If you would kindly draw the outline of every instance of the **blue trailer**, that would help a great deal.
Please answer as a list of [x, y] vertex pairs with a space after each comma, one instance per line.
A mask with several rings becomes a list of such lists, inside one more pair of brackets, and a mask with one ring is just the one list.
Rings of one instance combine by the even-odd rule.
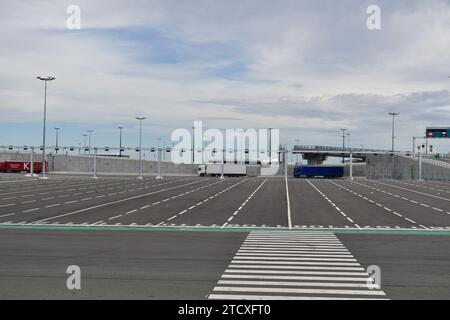
[[308, 178], [318, 177], [329, 178], [339, 178], [344, 176], [344, 168], [341, 166], [296, 166], [294, 169], [294, 177], [297, 178], [303, 177]]

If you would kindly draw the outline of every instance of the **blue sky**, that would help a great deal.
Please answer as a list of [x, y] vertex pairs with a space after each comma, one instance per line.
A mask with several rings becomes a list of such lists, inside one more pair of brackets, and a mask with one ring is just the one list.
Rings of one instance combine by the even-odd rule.
[[[76, 3], [65, 1], [4, 1], [0, 3], [0, 71], [0, 144], [39, 144], [42, 138], [42, 118], [43, 88], [36, 76], [53, 75], [57, 80], [49, 84], [48, 103], [48, 142], [54, 142], [54, 127], [61, 127], [61, 144], [73, 145], [80, 143], [86, 130], [95, 129], [93, 140], [95, 144], [112, 146], [118, 143], [118, 125], [124, 125], [124, 144], [134, 147], [138, 142], [138, 123], [134, 117], [143, 115], [149, 119], [144, 122], [144, 144], [151, 147], [159, 136], [168, 142], [171, 132], [177, 128], [190, 128], [195, 120], [203, 120], [206, 128], [280, 128], [282, 143], [292, 145], [297, 138], [307, 145], [341, 145], [340, 128], [349, 128], [352, 145], [379, 148], [390, 148], [390, 119], [387, 113], [394, 110], [401, 113], [397, 120], [397, 145], [404, 150], [411, 149], [412, 136], [423, 135], [426, 126], [450, 126], [450, 41], [450, 4], [444, 0], [383, 1], [303, 1], [297, 0], [267, 1], [263, 0], [225, 1], [196, 0], [190, 1], [80, 1]], [[366, 28], [367, 7], [372, 4], [380, 5], [382, 30], [371, 31]], [[81, 8], [81, 30], [66, 29], [67, 6], [75, 3]], [[450, 145], [447, 141], [433, 141], [440, 152], [449, 152]]]

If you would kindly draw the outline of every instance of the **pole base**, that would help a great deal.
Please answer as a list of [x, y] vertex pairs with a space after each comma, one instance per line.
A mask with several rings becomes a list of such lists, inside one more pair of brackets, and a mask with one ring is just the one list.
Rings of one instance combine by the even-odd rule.
[[25, 177], [39, 177], [39, 175], [35, 174], [25, 174]]
[[220, 176], [220, 180], [225, 180], [225, 177], [224, 176]]
[[164, 178], [162, 176], [158, 175], [158, 177], [157, 175], [155, 179], [157, 180], [161, 180]]
[[98, 179], [100, 177], [96, 176], [91, 177], [94, 179]]
[[41, 176], [40, 175], [39, 179], [44, 180], [48, 180], [49, 179], [46, 175], [45, 177]]
[[137, 179], [139, 180], [143, 180], [143, 177], [142, 176], [138, 176]]

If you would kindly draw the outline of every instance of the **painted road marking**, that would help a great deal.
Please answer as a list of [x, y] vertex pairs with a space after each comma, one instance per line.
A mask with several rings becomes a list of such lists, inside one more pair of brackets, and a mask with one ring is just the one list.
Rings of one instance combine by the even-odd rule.
[[242, 209], [248, 202], [261, 188], [267, 181], [267, 179], [265, 179], [250, 195], [240, 206], [228, 219], [222, 226], [222, 228], [225, 228], [228, 224], [228, 222], [231, 222], [234, 218]]
[[[220, 285], [236, 285], [271, 286], [284, 286], [307, 287], [340, 287], [363, 288], [367, 288], [367, 283], [345, 283], [323, 282], [299, 282], [277, 281], [264, 281], [256, 280], [252, 281], [244, 280], [219, 280], [218, 283]], [[326, 277], [310, 277], [316, 280], [313, 278], [318, 278], [322, 280], [334, 280]], [[366, 280], [371, 280], [366, 278], [358, 281], [368, 282]], [[352, 278], [346, 278], [350, 281], [356, 281]], [[374, 285], [374, 288], [379, 289], [378, 285]]]
[[211, 183], [198, 188], [193, 189], [187, 192], [159, 201], [155, 202], [151, 204], [146, 205], [126, 213], [124, 214], [127, 215], [136, 212], [143, 213], [145, 213], [141, 211], [144, 210], [150, 207], [155, 206], [157, 205], [182, 196], [187, 195], [200, 190], [207, 188], [216, 184], [220, 183], [222, 181], [218, 181]]
[[9, 206], [13, 206], [16, 204], [14, 203], [9, 203], [11, 204], [0, 205], [0, 208], [9, 207]]
[[285, 177], [285, 184], [286, 192], [287, 206], [288, 224], [289, 229], [292, 229], [292, 221], [291, 214], [290, 201], [289, 194], [288, 179], [286, 174]]
[[[418, 225], [418, 223], [417, 222], [407, 218], [400, 214], [393, 211], [392, 209], [388, 208], [381, 204], [372, 200], [368, 199], [367, 200], [381, 208], [390, 213], [392, 213], [401, 218], [413, 224]], [[328, 180], [329, 182], [338, 187], [354, 195], [359, 196], [363, 196], [358, 193], [343, 186], [335, 182]], [[420, 225], [418, 226], [420, 226], [426, 229], [427, 229], [427, 227]]]
[[338, 211], [341, 215], [356, 227], [356, 228], [361, 229], [361, 227], [357, 224], [355, 223], [353, 219], [349, 218], [347, 214], [340, 209], [340, 208], [336, 206], [336, 204], [332, 201], [321, 191], [313, 184], [307, 179], [305, 180], [323, 197]]
[[158, 190], [151, 192], [122, 199], [105, 203], [98, 205], [82, 209], [76, 211], [63, 214], [46, 218], [39, 220], [33, 222], [37, 223], [41, 223], [50, 220], [58, 218], [76, 214], [87, 211], [110, 205], [124, 202], [140, 198], [159, 193], [174, 189], [193, 184], [194, 184], [199, 182], [203, 180], [199, 180], [197, 181], [191, 182], [184, 184], [178, 185], [171, 187], [163, 189]]
[[[121, 224], [121, 228], [117, 228], [117, 224], [105, 225], [101, 228], [85, 222], [76, 224], [72, 229], [77, 230], [106, 230], [110, 231], [133, 230], [142, 230], [151, 231], [155, 230], [176, 231], [183, 231], [220, 232], [228, 231], [233, 232], [245, 232], [256, 231], [261, 232], [262, 230], [279, 231], [287, 233], [291, 231], [287, 227], [260, 225], [237, 225], [239, 224], [230, 225], [224, 229], [220, 226], [214, 224], [209, 226], [180, 224], [169, 224], [159, 223], [157, 226], [151, 223], [131, 225], [127, 224], [125, 225]], [[332, 232], [339, 234], [370, 234], [413, 235], [432, 235], [436, 236], [443, 235], [450, 235], [450, 227], [430, 227], [427, 229], [414, 227], [410, 228], [405, 228], [385, 226], [378, 226], [374, 227], [366, 226], [364, 228], [342, 227], [329, 227], [307, 226], [303, 226], [295, 229], [309, 234], [311, 231]], [[52, 223], [46, 223], [28, 222], [25, 227], [32, 229], [38, 229], [42, 230], [49, 229], [59, 229], [52, 227]], [[3, 227], [15, 229], [24, 227], [18, 226], [16, 222], [11, 221], [7, 222], [0, 222], [0, 228]], [[16, 213], [9, 213], [11, 214], [0, 215], [0, 217], [5, 217], [18, 214]], [[259, 245], [248, 245], [249, 248], [254, 247], [267, 248]], [[283, 245], [289, 249], [294, 245]], [[302, 249], [306, 250], [311, 247], [306, 246]], [[272, 244], [266, 247], [271, 249]], [[328, 250], [325, 246], [322, 250]], [[336, 251], [341, 249], [332, 249]], [[275, 244], [273, 246], [277, 248]], [[318, 251], [319, 249], [313, 250]]]
[[450, 193], [450, 191], [428, 187], [419, 185], [420, 184], [412, 184], [401, 181], [397, 181], [397, 183], [398, 183], [409, 186], [421, 188], [430, 190], [440, 192]]
[[[207, 201], [205, 200], [200, 202], [199, 202], [196, 204], [189, 207], [189, 208], [182, 211], [176, 214], [175, 216], [165, 220], [156, 225], [157, 226], [159, 226], [167, 222], [176, 218], [183, 214], [188, 213], [193, 209], [201, 205]], [[242, 180], [232, 185], [209, 197], [208, 200], [213, 199], [228, 191], [244, 182], [248, 180], [247, 178]]]
[[[398, 195], [393, 194], [389, 194], [397, 198], [400, 198], [406, 201], [408, 201], [415, 204], [423, 206], [428, 208], [431, 207], [430, 205], [415, 201], [416, 200], [409, 199], [405, 197], [402, 197]], [[352, 183], [362, 186], [366, 188], [380, 192], [386, 194], [388, 194], [389, 193], [385, 191], [378, 188], [377, 188], [354, 181]], [[434, 210], [444, 213], [445, 211], [441, 209], [433, 207]]]
[[22, 213], [26, 213], [36, 211], [40, 209], [41, 208], [32, 208], [34, 209], [30, 209], [22, 211]]
[[[242, 247], [246, 247], [245, 251], [253, 251], [245, 244], [251, 239], [258, 239], [265, 237], [280, 241], [279, 245], [272, 246], [276, 249], [268, 252], [285, 251], [286, 247], [282, 242], [288, 237], [299, 240], [302, 247], [307, 243], [310, 249], [315, 249], [322, 244], [321, 237], [336, 239], [340, 244], [339, 248], [347, 250], [335, 235], [330, 232], [315, 232], [316, 238], [305, 233], [265, 232], [251, 231], [248, 236], [224, 273], [218, 281], [208, 299], [273, 299], [294, 300], [321, 299], [328, 300], [344, 298], [349, 299], [356, 299], [361, 298], [365, 299], [386, 298], [386, 294], [377, 286], [353, 256], [351, 259], [321, 257], [313, 251], [306, 257], [281, 256], [275, 253], [262, 255], [260, 250], [254, 250], [255, 256], [250, 257], [242, 255]], [[341, 256], [343, 251], [336, 251], [332, 247], [329, 251]], [[292, 246], [298, 250], [302, 250], [304, 248]]]
[[377, 181], [372, 181], [375, 183], [391, 187], [412, 192], [423, 195], [439, 199], [441, 200], [450, 201], [450, 199], [434, 195], [422, 192], [419, 191], [406, 188], [390, 184]]

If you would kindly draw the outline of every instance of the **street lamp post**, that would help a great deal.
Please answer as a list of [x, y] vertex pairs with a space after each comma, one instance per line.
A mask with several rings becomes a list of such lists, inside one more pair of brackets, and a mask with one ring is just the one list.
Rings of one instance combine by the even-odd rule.
[[54, 128], [56, 132], [56, 139], [55, 148], [55, 152], [58, 153], [58, 144], [59, 132], [60, 128]]
[[44, 108], [43, 129], [43, 143], [42, 148], [43, 146], [42, 161], [42, 173], [41, 178], [43, 179], [47, 179], [45, 175], [46, 164], [45, 153], [46, 130], [46, 114], [47, 86], [47, 82], [55, 80], [55, 78], [53, 77], [37, 77], [38, 80], [44, 81], [45, 85], [43, 86], [45, 87], [44, 92]]
[[192, 164], [196, 163], [195, 162], [195, 131], [196, 127], [194, 125], [192, 128]]
[[93, 173], [93, 177], [91, 177], [95, 179], [99, 178], [97, 176], [97, 147], [94, 147], [94, 156]]
[[160, 180], [164, 178], [161, 175], [161, 150], [160, 146], [161, 138], [157, 138], [158, 142], [158, 176], [157, 174], [156, 180]]
[[140, 123], [140, 129], [139, 146], [139, 174], [138, 179], [142, 180], [142, 159], [142, 121], [146, 119], [145, 117], [136, 117], [137, 121], [138, 119]]
[[87, 144], [86, 143], [86, 139], [88, 135], [86, 134], [81, 135], [83, 136], [84, 146], [83, 145], [84, 150], [83, 154], [86, 154], [86, 148]]
[[[296, 163], [298, 166], [299, 162], [299, 155], [300, 154], [296, 153]], [[295, 142], [296, 140], [297, 145], [299, 145], [300, 139], [296, 139]]]
[[399, 115], [400, 113], [395, 112], [391, 112], [388, 114], [392, 116], [392, 152], [395, 152], [395, 116]]
[[345, 135], [347, 135], [347, 149], [350, 150], [350, 133], [349, 132]]
[[122, 131], [124, 127], [120, 126], [118, 128], [120, 132], [119, 139], [119, 157], [122, 157]]
[[30, 166], [30, 176], [33, 177], [34, 177], [34, 147], [29, 148], [31, 149], [31, 153]]
[[[342, 150], [344, 153], [345, 147], [345, 132], [348, 130], [344, 128], [341, 128], [342, 134], [342, 140], [343, 138], [342, 146]], [[345, 157], [342, 157], [342, 162], [344, 165], [345, 161]]]
[[94, 130], [90, 129], [92, 130], [87, 130], [89, 139], [88, 140], [89, 145], [88, 146], [89, 151], [88, 151], [90, 156], [91, 152], [91, 135], [93, 131], [94, 133]]

